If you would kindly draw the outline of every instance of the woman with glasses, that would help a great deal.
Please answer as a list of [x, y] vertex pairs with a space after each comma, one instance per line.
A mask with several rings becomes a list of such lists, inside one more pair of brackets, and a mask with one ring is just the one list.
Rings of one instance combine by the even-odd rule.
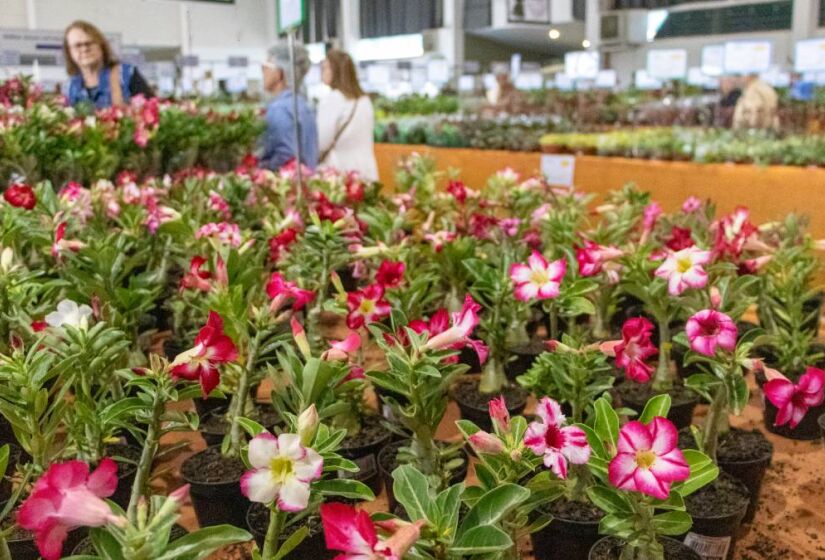
[[64, 34], [63, 48], [67, 72], [70, 76], [67, 96], [71, 105], [88, 104], [98, 109], [125, 104], [134, 96], [139, 95], [151, 97], [155, 94], [135, 66], [119, 62], [114, 55], [110, 45], [99, 29], [86, 21], [78, 20], [68, 26]]

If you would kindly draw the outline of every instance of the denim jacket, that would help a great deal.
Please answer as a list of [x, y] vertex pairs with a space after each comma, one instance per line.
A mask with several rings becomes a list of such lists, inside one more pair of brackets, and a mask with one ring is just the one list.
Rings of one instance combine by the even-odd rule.
[[[99, 71], [98, 80], [98, 86], [90, 91], [84, 85], [83, 79], [80, 73], [70, 77], [68, 92], [68, 99], [71, 107], [81, 103], [90, 103], [97, 109], [111, 107], [112, 101], [110, 82], [110, 68], [104, 67]], [[124, 102], [128, 103], [131, 97], [129, 87], [134, 71], [134, 66], [122, 62], [120, 76], [121, 88]]]

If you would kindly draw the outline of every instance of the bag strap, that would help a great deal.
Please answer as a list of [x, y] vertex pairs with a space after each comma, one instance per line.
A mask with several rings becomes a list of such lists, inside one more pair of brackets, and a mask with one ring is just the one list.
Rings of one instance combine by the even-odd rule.
[[112, 106], [122, 106], [124, 103], [123, 93], [121, 83], [121, 68], [120, 64], [117, 64], [110, 69], [109, 77]]
[[332, 142], [328, 148], [322, 152], [318, 159], [319, 163], [323, 163], [334, 148], [337, 142], [354, 117], [360, 98], [360, 96], [354, 103], [351, 111], [347, 119], [339, 129], [337, 130]]

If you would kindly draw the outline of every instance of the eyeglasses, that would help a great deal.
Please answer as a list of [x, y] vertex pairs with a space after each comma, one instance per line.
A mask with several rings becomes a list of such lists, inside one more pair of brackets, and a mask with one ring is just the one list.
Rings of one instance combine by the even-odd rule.
[[87, 41], [83, 42], [79, 42], [69, 46], [71, 50], [82, 50], [88, 48], [92, 48], [98, 44], [94, 41]]

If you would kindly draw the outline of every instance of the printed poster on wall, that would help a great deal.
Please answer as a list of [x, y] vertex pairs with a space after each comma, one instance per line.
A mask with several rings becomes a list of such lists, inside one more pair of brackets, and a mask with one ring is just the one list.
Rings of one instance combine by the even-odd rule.
[[543, 154], [541, 158], [541, 168], [547, 182], [553, 186], [574, 187], [575, 163], [575, 156], [571, 155]]
[[795, 52], [794, 68], [796, 72], [825, 71], [825, 39], [818, 38], [799, 41], [796, 43]]
[[771, 66], [772, 52], [772, 42], [764, 40], [743, 40], [741, 41], [730, 41], [725, 43], [724, 60], [724, 71], [728, 74], [751, 74], [769, 71]]
[[648, 75], [656, 79], [665, 80], [684, 79], [687, 74], [688, 57], [686, 49], [653, 49], [648, 51], [647, 62], [647, 69]]

